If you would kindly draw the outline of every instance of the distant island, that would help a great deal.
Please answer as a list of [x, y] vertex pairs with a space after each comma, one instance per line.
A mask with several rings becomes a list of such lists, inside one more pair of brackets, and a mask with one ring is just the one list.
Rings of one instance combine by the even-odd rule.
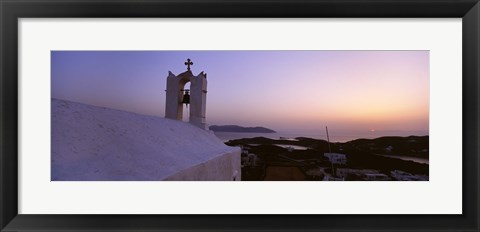
[[209, 127], [209, 129], [215, 132], [229, 132], [248, 133], [276, 133], [276, 131], [263, 127], [244, 127], [236, 125], [213, 125]]

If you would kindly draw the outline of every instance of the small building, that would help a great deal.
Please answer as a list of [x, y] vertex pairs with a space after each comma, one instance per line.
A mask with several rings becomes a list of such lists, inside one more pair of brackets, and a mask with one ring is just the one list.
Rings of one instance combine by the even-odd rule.
[[248, 156], [248, 162], [247, 162], [248, 164], [246, 165], [253, 166], [257, 166], [258, 161], [258, 157], [254, 154], [253, 153], [249, 153]]
[[393, 148], [393, 146], [387, 146], [385, 149], [385, 151], [389, 153], [392, 152]]
[[248, 155], [249, 153], [250, 147], [248, 147], [240, 146], [242, 155]]
[[305, 174], [309, 180], [323, 180], [326, 175], [325, 171], [323, 167], [316, 167], [311, 169], [305, 170]]
[[428, 176], [420, 175], [414, 175], [410, 173], [403, 171], [397, 170], [393, 170], [395, 171], [391, 171], [391, 176], [395, 179], [399, 181], [428, 181]]
[[335, 153], [324, 153], [324, 156], [327, 157], [332, 164], [346, 164], [347, 161], [346, 156], [345, 154]]
[[341, 177], [345, 179], [346, 180], [388, 180], [390, 179], [387, 175], [381, 174], [378, 170], [368, 169], [359, 169], [341, 168], [337, 168], [336, 173], [337, 177]]

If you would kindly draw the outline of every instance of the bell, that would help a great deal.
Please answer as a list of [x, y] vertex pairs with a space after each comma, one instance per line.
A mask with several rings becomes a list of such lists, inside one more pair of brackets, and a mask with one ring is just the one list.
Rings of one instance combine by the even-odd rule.
[[190, 99], [189, 90], [185, 90], [185, 91], [182, 102], [184, 104], [188, 104], [190, 103]]

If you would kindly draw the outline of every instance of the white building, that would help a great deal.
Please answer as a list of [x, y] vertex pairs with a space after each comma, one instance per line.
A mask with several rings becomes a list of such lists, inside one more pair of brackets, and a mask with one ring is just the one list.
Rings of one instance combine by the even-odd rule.
[[410, 173], [403, 171], [399, 170], [395, 170], [390, 173], [393, 178], [400, 181], [427, 181], [429, 180], [428, 176], [418, 175], [414, 175]]
[[251, 153], [249, 153], [248, 156], [248, 161], [247, 159], [248, 166], [257, 166], [258, 162], [258, 158], [255, 154]]
[[51, 181], [156, 181], [160, 180], [221, 181], [241, 180], [240, 153], [240, 148], [227, 146], [210, 131], [201, 129], [192, 124], [160, 117], [141, 115], [134, 113], [61, 100], [52, 99], [51, 106], [52, 117], [51, 134], [52, 138], [51, 145]]
[[[150, 116], [67, 101], [52, 99], [52, 151], [51, 178], [55, 181], [69, 181], [73, 180], [92, 181], [109, 181], [128, 180], [132, 181], [149, 180], [203, 180], [207, 181], [222, 180], [241, 180], [241, 148], [227, 146], [208, 129], [205, 116], [206, 110], [207, 76], [203, 71], [195, 77], [189, 68], [193, 64], [189, 58], [185, 64], [188, 70], [177, 76], [170, 72], [167, 79], [165, 118]], [[182, 122], [183, 112], [183, 103], [190, 106], [189, 123]], [[183, 89], [188, 82], [192, 83], [189, 90]]]
[[327, 157], [332, 164], [346, 164], [347, 161], [346, 156], [345, 154], [335, 153], [324, 153], [324, 156]]

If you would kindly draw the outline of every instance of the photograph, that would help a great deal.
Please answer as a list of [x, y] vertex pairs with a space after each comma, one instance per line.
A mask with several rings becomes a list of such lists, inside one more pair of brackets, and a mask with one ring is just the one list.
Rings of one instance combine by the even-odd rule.
[[429, 181], [430, 54], [428, 50], [186, 50], [145, 51], [127, 50], [112, 51], [52, 50], [51, 55], [51, 181]]
[[0, 62], [1, 114], [0, 171], [0, 231], [359, 231], [479, 231], [480, 123], [480, 0], [414, 0], [410, 1], [382, 0], [369, 1], [331, 0], [214, 1], [126, 0], [93, 1], [89, 0], [0, 0]]

